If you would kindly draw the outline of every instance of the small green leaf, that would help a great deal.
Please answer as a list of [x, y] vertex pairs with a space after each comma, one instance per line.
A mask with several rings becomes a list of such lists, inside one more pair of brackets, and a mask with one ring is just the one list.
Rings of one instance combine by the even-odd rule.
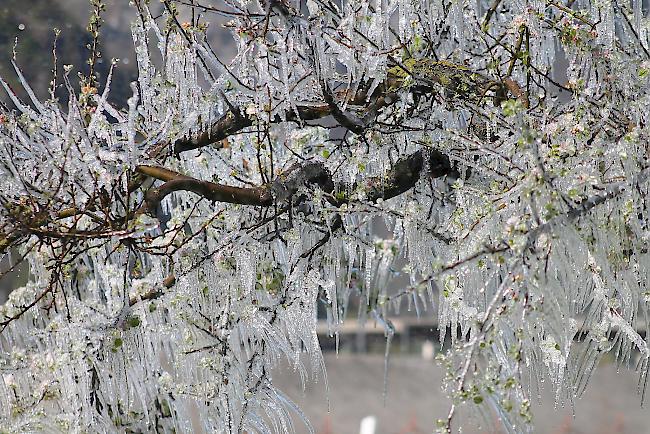
[[137, 316], [132, 316], [127, 319], [127, 323], [129, 326], [130, 327], [138, 327], [141, 323], [141, 321], [139, 317]]

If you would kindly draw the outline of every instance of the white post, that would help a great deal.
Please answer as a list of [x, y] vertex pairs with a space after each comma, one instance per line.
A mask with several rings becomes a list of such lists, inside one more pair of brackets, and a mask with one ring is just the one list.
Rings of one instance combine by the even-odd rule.
[[421, 355], [423, 359], [427, 361], [431, 361], [434, 359], [435, 355], [435, 349], [434, 344], [430, 340], [426, 340], [422, 345], [421, 351]]
[[375, 434], [377, 420], [375, 416], [367, 416], [361, 420], [360, 429], [360, 434]]

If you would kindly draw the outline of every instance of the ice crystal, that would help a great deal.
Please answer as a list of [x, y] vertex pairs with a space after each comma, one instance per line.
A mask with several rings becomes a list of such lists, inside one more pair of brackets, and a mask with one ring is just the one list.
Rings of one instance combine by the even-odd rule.
[[110, 104], [111, 74], [102, 83], [86, 82], [76, 91], [67, 67], [63, 70], [69, 101], [39, 100], [15, 64], [26, 102], [0, 81], [15, 109], [0, 107], [0, 253], [10, 250], [29, 263], [30, 282], [14, 290], [0, 310], [0, 430], [71, 432], [94, 430], [142, 432], [189, 432], [199, 427], [207, 432], [292, 432], [296, 415], [312, 430], [301, 411], [272, 382], [271, 369], [285, 362], [302, 382], [327, 378], [317, 331], [319, 302], [323, 304], [332, 336], [350, 316], [350, 298], [359, 299], [358, 318], [382, 326], [386, 336], [386, 373], [395, 329], [390, 318], [404, 311], [437, 318], [447, 389], [455, 404], [437, 428], [444, 433], [457, 426], [456, 410], [466, 405], [500, 418], [508, 432], [531, 431], [530, 397], [549, 380], [559, 406], [581, 395], [598, 363], [608, 352], [639, 371], [643, 393], [649, 368], [648, 317], [648, 162], [650, 71], [647, 58], [649, 27], [641, 2], [583, 1], [566, 6], [553, 2], [406, 0], [269, 2], [225, 1], [226, 25], [237, 41], [237, 54], [227, 62], [212, 49], [203, 14], [188, 14], [183, 3], [164, 2], [162, 16], [137, 0], [132, 32], [139, 74], [123, 110]]

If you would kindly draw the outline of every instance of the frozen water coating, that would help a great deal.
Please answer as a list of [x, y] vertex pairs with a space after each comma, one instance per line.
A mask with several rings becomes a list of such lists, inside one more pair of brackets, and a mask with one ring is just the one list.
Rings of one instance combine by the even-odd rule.
[[[131, 28], [139, 73], [124, 111], [110, 104], [111, 75], [97, 88], [74, 93], [67, 68], [64, 83], [71, 89], [69, 102], [39, 101], [16, 65], [16, 72], [29, 101], [23, 101], [1, 80], [15, 110], [0, 107], [0, 252], [5, 250], [8, 230], [20, 234], [20, 251], [29, 263], [30, 279], [0, 307], [0, 431], [82, 432], [91, 429], [172, 432], [190, 432], [197, 424], [206, 432], [293, 432], [296, 414], [313, 431], [301, 410], [272, 383], [271, 369], [288, 362], [302, 382], [327, 378], [317, 332], [317, 304], [324, 305], [329, 333], [336, 336], [356, 299], [359, 322], [373, 321], [386, 331], [386, 370], [395, 329], [390, 318], [407, 310], [437, 319], [442, 350], [439, 357], [454, 406], [436, 428], [447, 433], [460, 406], [478, 407], [482, 415], [496, 414], [509, 432], [531, 431], [530, 397], [549, 382], [560, 406], [581, 395], [599, 361], [607, 352], [640, 371], [640, 393], [644, 393], [649, 364], [648, 319], [648, 155], [650, 75], [648, 18], [640, 0], [624, 5], [609, 1], [558, 2], [409, 0], [366, 0], [287, 2], [226, 1], [238, 51], [232, 63], [223, 62], [210, 47], [200, 25], [190, 22], [171, 32], [173, 18], [166, 11], [158, 21], [142, 4]], [[289, 179], [297, 185], [295, 193], [276, 196], [273, 206], [265, 208], [207, 200], [187, 190], [174, 191], [146, 213], [141, 210], [152, 179], [131, 187], [133, 169], [163, 162], [177, 180], [187, 176], [222, 186], [283, 188]], [[414, 187], [385, 201], [381, 193], [392, 189], [391, 169], [421, 149], [433, 149], [447, 155], [459, 176], [432, 179], [429, 152]], [[359, 135], [329, 127], [338, 120], [314, 115], [335, 110], [323, 101], [323, 82], [332, 85], [336, 107], [350, 119], [361, 119], [365, 130]], [[334, 191], [322, 191], [294, 170], [310, 161], [331, 177]], [[214, 144], [174, 155], [174, 143], [191, 140]], [[218, 123], [242, 122], [221, 137]], [[497, 86], [500, 79], [508, 89], [477, 88], [480, 82]], [[408, 70], [410, 56], [420, 60], [421, 70]], [[389, 99], [369, 109], [383, 91]], [[19, 224], [30, 217], [28, 230]]]

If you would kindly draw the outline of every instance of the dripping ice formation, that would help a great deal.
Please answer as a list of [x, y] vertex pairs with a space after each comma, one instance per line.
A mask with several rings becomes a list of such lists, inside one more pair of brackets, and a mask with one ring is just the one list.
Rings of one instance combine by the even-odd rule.
[[84, 432], [88, 431], [191, 432], [198, 423], [205, 432], [290, 432], [313, 429], [299, 407], [274, 385], [270, 370], [286, 362], [302, 381], [328, 381], [317, 333], [319, 303], [325, 307], [328, 331], [334, 336], [345, 321], [373, 322], [386, 330], [386, 367], [395, 330], [390, 319], [408, 310], [437, 318], [448, 392], [455, 404], [433, 427], [443, 433], [459, 429], [458, 412], [467, 407], [482, 416], [499, 418], [509, 433], [533, 431], [530, 400], [545, 383], [554, 389], [557, 405], [571, 404], [588, 386], [589, 377], [606, 353], [639, 372], [639, 395], [645, 394], [650, 355], [648, 336], [650, 291], [648, 284], [648, 152], [650, 88], [649, 22], [640, 2], [571, 2], [356, 0], [261, 1], [227, 0], [223, 11], [204, 8], [205, 17], [225, 15], [238, 52], [228, 63], [210, 46], [205, 23], [181, 3], [163, 2], [161, 15], [135, 0], [132, 32], [139, 73], [124, 110], [110, 102], [111, 79], [78, 90], [68, 67], [62, 79], [70, 100], [39, 100], [15, 64], [24, 99], [0, 81], [14, 107], [0, 106], [0, 252], [29, 263], [29, 283], [14, 290], [0, 310], [0, 432]]

